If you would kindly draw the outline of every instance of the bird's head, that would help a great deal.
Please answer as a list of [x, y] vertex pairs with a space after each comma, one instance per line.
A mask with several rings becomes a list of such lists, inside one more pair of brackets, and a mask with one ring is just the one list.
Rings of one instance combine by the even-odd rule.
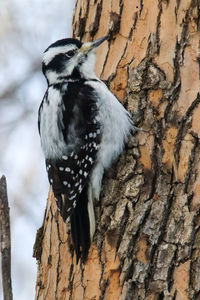
[[94, 41], [90, 42], [83, 43], [76, 39], [71, 38], [59, 40], [52, 44], [45, 50], [44, 55], [42, 67], [43, 72], [49, 84], [53, 84], [60, 81], [62, 77], [77, 78], [90, 78], [94, 74], [95, 54], [95, 49], [109, 37], [105, 36]]

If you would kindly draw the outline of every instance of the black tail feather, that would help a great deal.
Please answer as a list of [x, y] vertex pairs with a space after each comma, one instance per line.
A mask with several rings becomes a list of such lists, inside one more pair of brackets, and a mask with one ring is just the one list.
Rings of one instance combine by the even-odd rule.
[[72, 238], [76, 254], [77, 262], [77, 264], [81, 255], [80, 254], [80, 243], [79, 239], [80, 233], [79, 226], [77, 226], [77, 218], [75, 212], [71, 215], [71, 230]]
[[88, 253], [90, 245], [90, 227], [88, 211], [88, 204], [87, 189], [87, 185], [83, 190], [77, 202], [77, 205], [72, 215], [71, 216], [71, 229], [72, 237], [76, 254], [77, 260], [77, 264], [80, 258], [83, 263], [87, 260]]

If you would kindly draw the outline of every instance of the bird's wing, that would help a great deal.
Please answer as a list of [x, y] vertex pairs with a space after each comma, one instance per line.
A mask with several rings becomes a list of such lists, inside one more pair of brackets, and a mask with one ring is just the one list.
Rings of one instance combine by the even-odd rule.
[[97, 114], [97, 101], [94, 101], [95, 97], [93, 89], [83, 84], [81, 89], [78, 90], [78, 86], [72, 84], [68, 87], [67, 92], [63, 95], [64, 113], [59, 120], [62, 130], [63, 136], [67, 145], [68, 152], [59, 159], [46, 159], [46, 164], [49, 181], [52, 186], [59, 210], [64, 221], [71, 215], [79, 199], [85, 185], [86, 185], [95, 161], [101, 138], [101, 133], [102, 129], [100, 126]]

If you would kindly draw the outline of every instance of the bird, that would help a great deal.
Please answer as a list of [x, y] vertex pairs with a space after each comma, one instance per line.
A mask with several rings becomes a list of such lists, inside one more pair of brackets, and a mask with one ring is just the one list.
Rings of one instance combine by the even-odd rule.
[[70, 221], [72, 239], [76, 255], [77, 262], [87, 263], [88, 254], [95, 230], [95, 216], [93, 202], [99, 200], [103, 175], [106, 169], [109, 169], [123, 151], [133, 129], [132, 115], [126, 110], [102, 80], [97, 77], [94, 71], [96, 54], [96, 49], [104, 42], [108, 40], [108, 35], [92, 41], [82, 42], [74, 38], [64, 38], [53, 43], [45, 50], [42, 65], [42, 71], [47, 81], [47, 89], [39, 108], [38, 115], [38, 126], [41, 142], [41, 146], [44, 154], [49, 182], [54, 194], [58, 210], [64, 222]]

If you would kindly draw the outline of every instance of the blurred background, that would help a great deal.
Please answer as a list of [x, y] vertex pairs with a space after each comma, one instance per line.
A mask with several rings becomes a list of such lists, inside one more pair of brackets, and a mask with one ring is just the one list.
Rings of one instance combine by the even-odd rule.
[[[10, 207], [12, 248], [12, 279], [14, 300], [25, 300], [34, 299], [37, 266], [36, 260], [32, 258], [33, 246], [37, 230], [42, 224], [48, 191], [48, 185], [43, 156], [41, 151], [37, 125], [37, 111], [46, 89], [46, 82], [41, 72], [41, 63], [44, 50], [53, 42], [61, 38], [70, 37], [72, 18], [75, 0], [0, 0], [0, 116], [0, 176], [5, 175], [7, 179], [9, 203]], [[0, 300], [3, 300], [1, 278], [0, 280]]]

